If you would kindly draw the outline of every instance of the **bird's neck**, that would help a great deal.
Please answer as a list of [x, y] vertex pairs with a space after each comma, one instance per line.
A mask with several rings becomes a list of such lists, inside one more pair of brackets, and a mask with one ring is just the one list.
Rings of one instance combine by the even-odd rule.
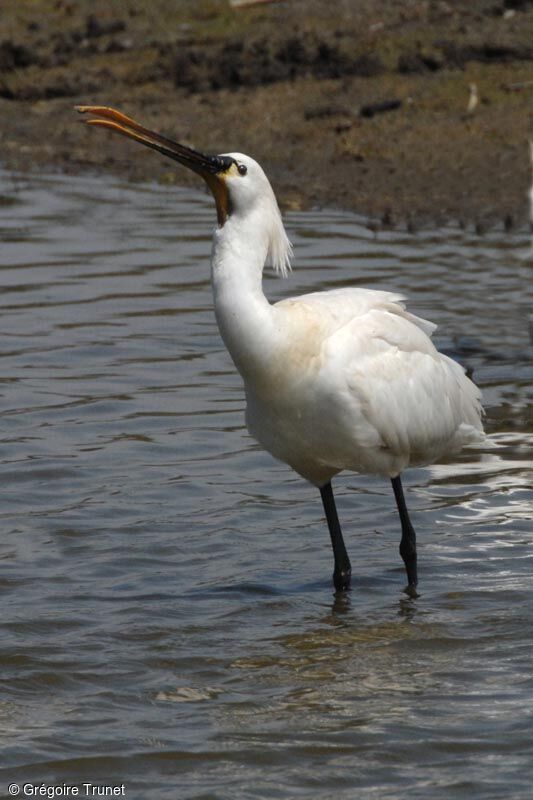
[[262, 273], [268, 250], [268, 239], [257, 233], [253, 235], [249, 227], [244, 222], [230, 218], [223, 227], [216, 230], [214, 236], [211, 266], [211, 274], [216, 318], [222, 338], [237, 368], [245, 380], [257, 370], [268, 356], [270, 350], [275, 344], [276, 335], [273, 309], [264, 294], [262, 286]]

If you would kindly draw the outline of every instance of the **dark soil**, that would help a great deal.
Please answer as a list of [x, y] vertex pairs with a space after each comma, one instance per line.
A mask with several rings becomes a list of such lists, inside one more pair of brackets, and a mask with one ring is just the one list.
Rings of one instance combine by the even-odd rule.
[[[194, 176], [120, 138], [80, 126], [71, 107], [76, 103], [113, 105], [166, 134], [210, 152], [243, 151], [259, 159], [270, 176], [282, 205], [294, 207], [315, 204], [352, 208], [382, 224], [414, 227], [419, 224], [452, 221], [474, 225], [478, 231], [496, 225], [508, 230], [526, 222], [530, 175], [528, 140], [531, 134], [533, 104], [533, 2], [505, 0], [357, 0], [292, 0], [233, 11], [225, 0], [154, 0], [149, 4], [135, 0], [115, 4], [97, 0], [57, 0], [53, 2], [3, 0], [0, 42], [0, 157], [4, 166], [23, 169], [106, 170], [136, 178], [192, 183]], [[472, 82], [478, 86], [479, 103], [471, 114], [466, 111]]]

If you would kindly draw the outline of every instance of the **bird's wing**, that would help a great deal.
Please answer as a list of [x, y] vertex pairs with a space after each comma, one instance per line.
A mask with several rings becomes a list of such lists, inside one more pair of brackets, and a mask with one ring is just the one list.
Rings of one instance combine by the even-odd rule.
[[346, 432], [352, 426], [355, 442], [371, 442], [405, 458], [405, 463], [428, 463], [472, 439], [481, 428], [480, 392], [466, 376], [461, 366], [437, 351], [430, 337], [436, 326], [407, 312], [401, 296], [390, 292], [356, 289], [340, 289], [296, 297], [277, 304], [279, 309], [297, 323], [291, 326], [295, 341], [305, 339], [307, 362], [316, 365], [315, 388], [339, 417], [347, 421]]
[[379, 435], [384, 446], [396, 453], [408, 453], [410, 463], [429, 462], [443, 454], [479, 438], [478, 433], [482, 430], [480, 392], [469, 379], [460, 365], [437, 351], [426, 332], [424, 322], [402, 310], [374, 307], [333, 334], [327, 342], [328, 357], [324, 360], [334, 372], [342, 369], [353, 403]]

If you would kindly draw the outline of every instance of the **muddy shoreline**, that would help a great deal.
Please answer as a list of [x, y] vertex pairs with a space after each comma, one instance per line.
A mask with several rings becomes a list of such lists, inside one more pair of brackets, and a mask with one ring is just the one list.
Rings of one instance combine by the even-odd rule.
[[117, 6], [97, 1], [42, 3], [5, 1], [0, 46], [0, 161], [6, 168], [112, 172], [136, 180], [154, 180], [183, 184], [197, 181], [175, 165], [116, 137], [82, 127], [72, 109], [76, 103], [113, 105], [169, 136], [211, 152], [244, 151], [260, 160], [271, 178], [282, 206], [292, 208], [320, 205], [352, 209], [369, 217], [370, 224], [409, 227], [450, 222], [474, 227], [479, 232], [495, 226], [507, 230], [528, 224], [527, 192], [530, 182], [528, 143], [533, 126], [533, 3], [522, 0], [395, 3], [389, 0], [356, 3], [294, 0], [233, 11], [224, 0], [199, 0], [195, 5], [178, 0], [170, 7], [162, 0], [149, 4], [128, 0]]

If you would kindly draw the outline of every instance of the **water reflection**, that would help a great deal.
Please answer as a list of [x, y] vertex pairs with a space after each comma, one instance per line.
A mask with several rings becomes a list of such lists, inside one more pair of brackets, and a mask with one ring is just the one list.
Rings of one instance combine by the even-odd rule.
[[3, 286], [0, 354], [1, 484], [2, 700], [0, 707], [3, 779], [65, 782], [124, 780], [132, 796], [168, 797], [178, 781], [184, 797], [313, 797], [362, 798], [529, 797], [532, 618], [531, 439], [533, 431], [530, 263], [526, 258], [529, 234], [476, 236], [457, 230], [372, 233], [352, 214], [322, 211], [288, 215], [288, 225], [297, 252], [294, 274], [286, 283], [266, 276], [271, 298], [348, 284], [387, 288], [408, 295], [411, 310], [438, 323], [437, 344], [463, 361], [483, 389], [493, 448], [463, 453], [458, 461], [408, 473], [406, 482], [420, 542], [421, 599], [404, 598], [397, 517], [389, 487], [375, 478], [346, 475], [338, 480], [339, 507], [354, 568], [354, 590], [347, 596], [332, 595], [330, 549], [317, 492], [259, 450], [243, 430], [243, 390], [216, 332], [208, 285], [209, 231], [215, 216], [209, 199], [201, 194], [85, 178], [1, 174], [0, 273]]

